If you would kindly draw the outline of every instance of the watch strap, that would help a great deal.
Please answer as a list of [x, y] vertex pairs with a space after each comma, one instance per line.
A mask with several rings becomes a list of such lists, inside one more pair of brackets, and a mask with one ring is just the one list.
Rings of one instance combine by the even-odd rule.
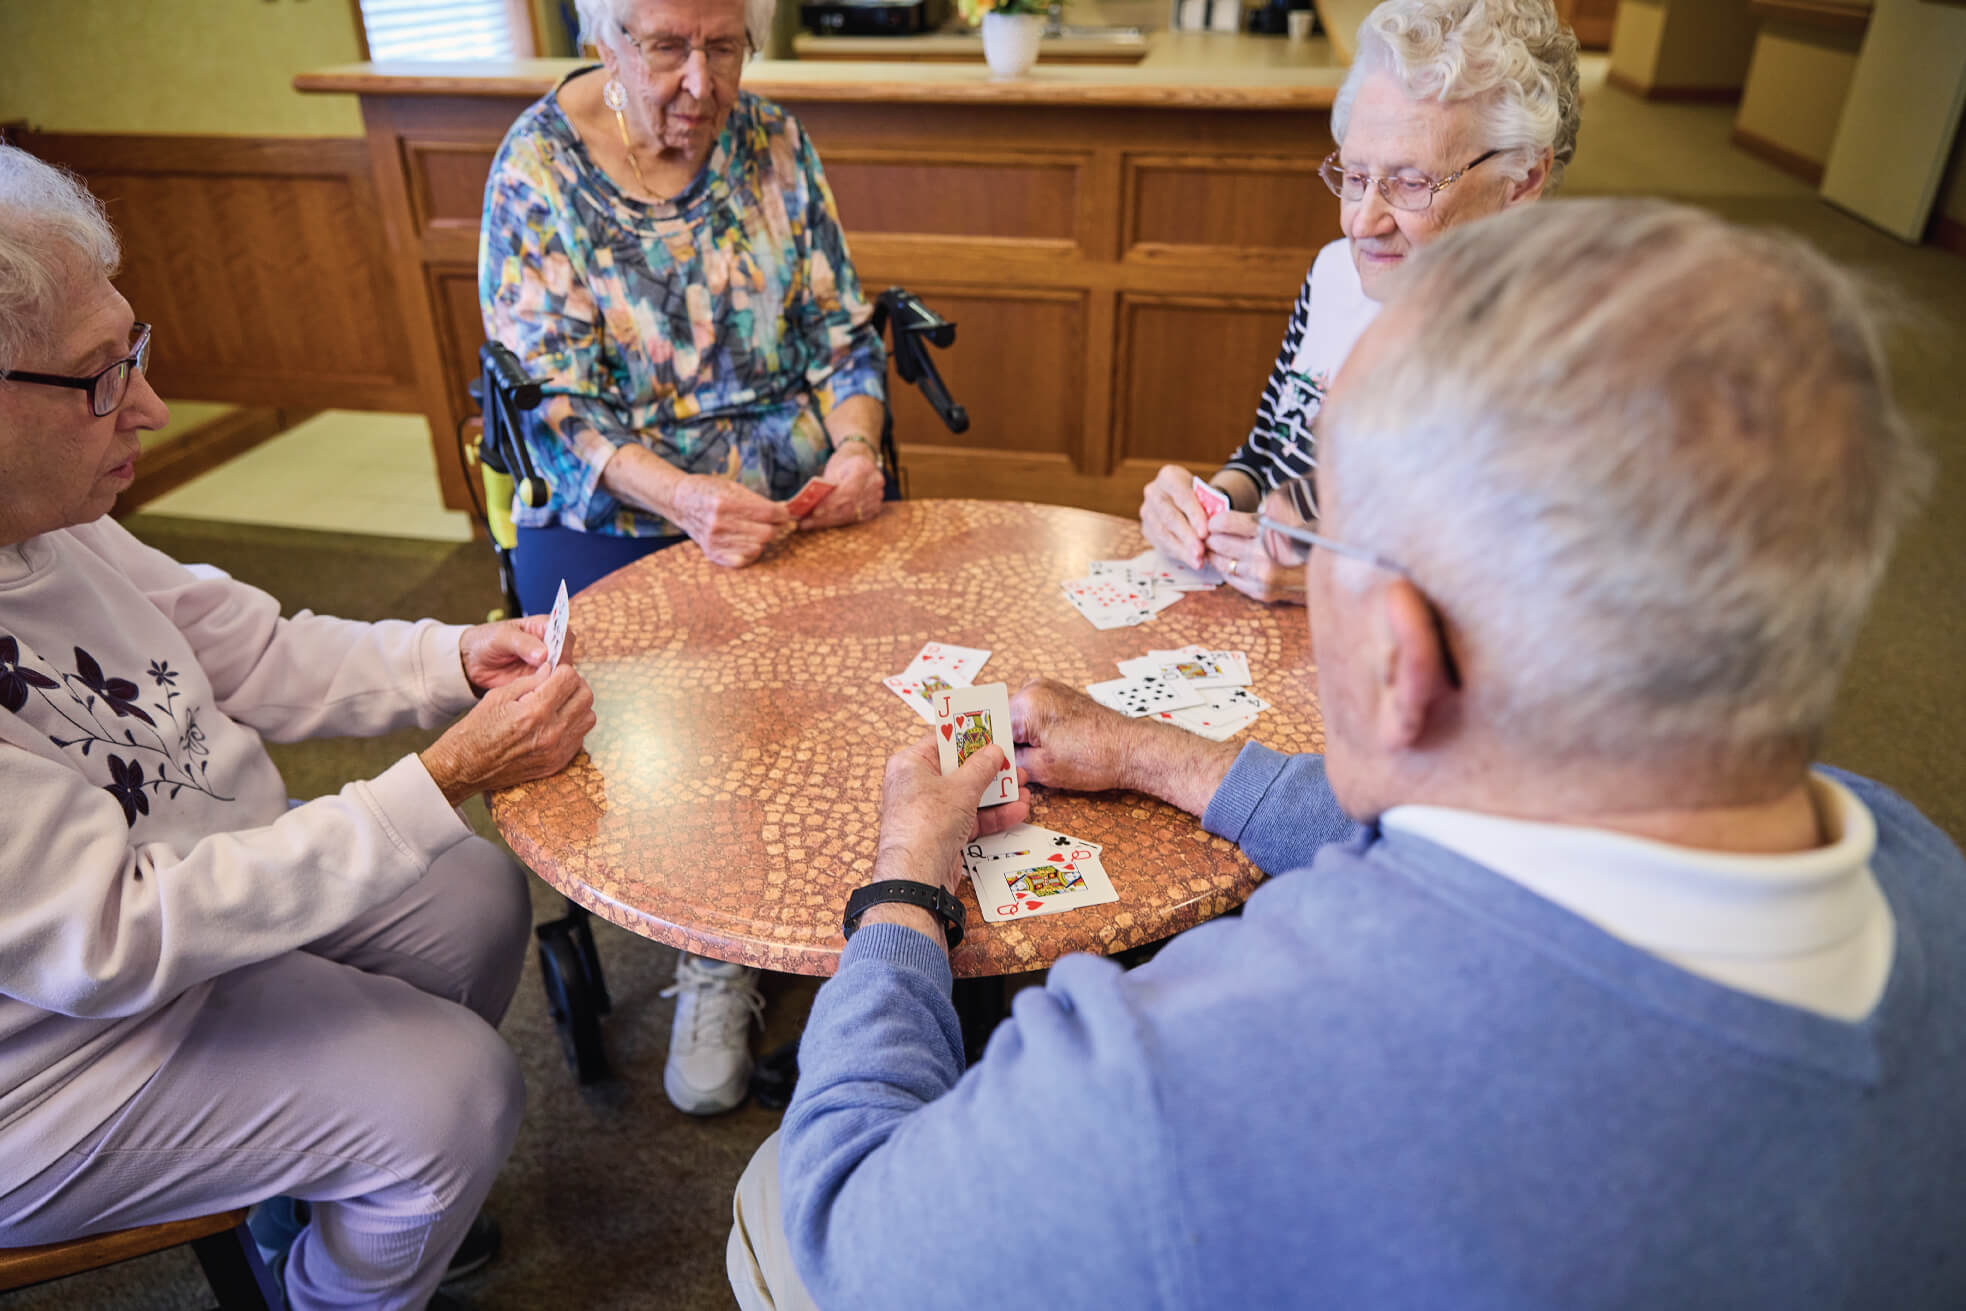
[[966, 916], [963, 904], [943, 888], [911, 880], [885, 880], [866, 885], [854, 891], [847, 901], [842, 924], [843, 936], [850, 939], [858, 929], [860, 917], [874, 905], [893, 903], [913, 905], [929, 911], [938, 917], [944, 924], [948, 947], [953, 950], [963, 940]]

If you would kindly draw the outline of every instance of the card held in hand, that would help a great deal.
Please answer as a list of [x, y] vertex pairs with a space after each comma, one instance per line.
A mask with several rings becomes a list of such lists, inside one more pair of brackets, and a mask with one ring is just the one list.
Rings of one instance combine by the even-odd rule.
[[546, 669], [549, 673], [556, 670], [561, 656], [567, 629], [570, 604], [565, 579], [560, 582], [555, 602], [549, 615], [544, 639], [547, 651]]
[[1206, 516], [1210, 518], [1233, 507], [1226, 494], [1196, 474], [1193, 479], [1193, 488], [1196, 499]]
[[1007, 687], [1003, 682], [981, 686], [949, 689], [935, 693], [932, 702], [935, 713], [936, 737], [941, 769], [945, 776], [957, 770], [970, 756], [994, 742], [1003, 750], [1006, 762], [980, 800], [979, 807], [998, 805], [1019, 799]]
[[787, 511], [795, 519], [802, 519], [808, 515], [836, 489], [837, 484], [815, 476], [809, 480], [787, 504]]

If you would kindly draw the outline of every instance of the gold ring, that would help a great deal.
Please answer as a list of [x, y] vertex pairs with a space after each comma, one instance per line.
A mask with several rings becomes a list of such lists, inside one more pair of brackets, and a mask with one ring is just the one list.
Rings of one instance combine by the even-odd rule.
[[1227, 569], [1228, 574], [1233, 575], [1237, 572], [1239, 565], [1239, 560], [1231, 559], [1228, 564]]

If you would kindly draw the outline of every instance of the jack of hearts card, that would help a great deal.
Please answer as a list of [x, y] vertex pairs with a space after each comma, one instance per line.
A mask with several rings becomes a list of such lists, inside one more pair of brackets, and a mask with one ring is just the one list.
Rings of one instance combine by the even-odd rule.
[[959, 768], [970, 756], [993, 742], [1003, 749], [1007, 761], [979, 802], [984, 807], [1015, 801], [1019, 798], [1007, 687], [1003, 682], [973, 687], [946, 689], [933, 694], [936, 740], [942, 773], [946, 776]]

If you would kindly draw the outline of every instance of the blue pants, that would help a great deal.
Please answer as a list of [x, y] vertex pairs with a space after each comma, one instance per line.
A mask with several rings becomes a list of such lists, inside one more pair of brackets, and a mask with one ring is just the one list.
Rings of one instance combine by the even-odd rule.
[[517, 592], [524, 614], [543, 614], [550, 611], [563, 578], [570, 596], [610, 573], [656, 551], [687, 541], [685, 536], [620, 537], [583, 532], [559, 527], [518, 527], [513, 563]]

